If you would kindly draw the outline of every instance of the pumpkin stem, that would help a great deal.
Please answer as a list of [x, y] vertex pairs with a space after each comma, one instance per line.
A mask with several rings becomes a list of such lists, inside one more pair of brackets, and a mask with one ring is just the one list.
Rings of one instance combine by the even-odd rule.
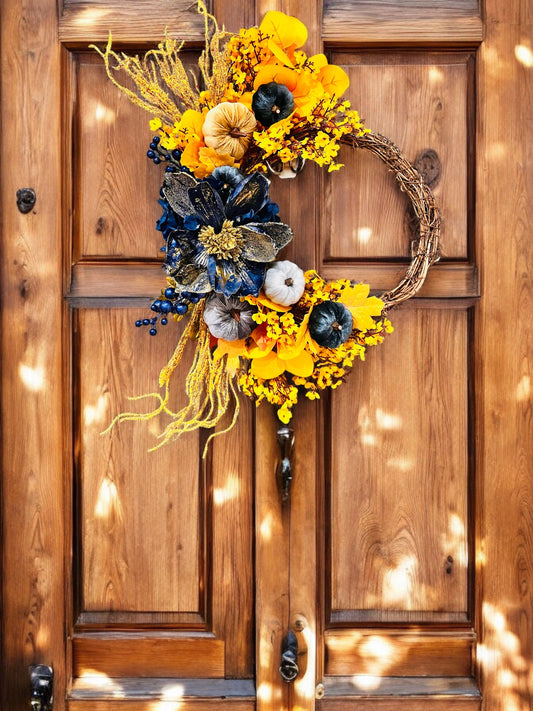
[[240, 310], [233, 309], [232, 308], [230, 312], [232, 317], [238, 322], [242, 321], [241, 320]]
[[277, 114], [281, 113], [281, 110], [275, 103], [272, 107], [272, 112]]
[[230, 131], [229, 135], [234, 138], [240, 138], [247, 137], [248, 134], [242, 132], [237, 126]]
[[338, 331], [342, 330], [342, 326], [337, 322], [339, 321], [336, 321], [332, 323], [331, 326], [333, 329]]
[[292, 287], [294, 283], [292, 278], [287, 278], [285, 281], [285, 285], [289, 287]]

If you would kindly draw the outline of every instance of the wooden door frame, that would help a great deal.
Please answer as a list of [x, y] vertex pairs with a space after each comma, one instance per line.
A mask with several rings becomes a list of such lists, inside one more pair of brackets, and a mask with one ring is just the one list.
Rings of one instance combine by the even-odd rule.
[[[66, 411], [61, 379], [68, 370], [68, 354], [62, 337], [67, 311], [63, 303], [62, 224], [62, 154], [60, 64], [56, 0], [3, 0], [0, 11], [2, 48], [2, 226], [3, 237], [1, 276], [2, 322], [2, 646], [2, 707], [11, 711], [27, 708], [28, 664], [40, 662], [55, 666], [55, 709], [63, 709], [67, 682], [63, 675], [67, 649], [63, 622], [66, 572], [71, 550], [64, 533], [65, 472], [68, 455], [62, 433]], [[476, 377], [477, 404], [476, 423], [478, 478], [477, 556], [479, 653], [478, 661], [485, 711], [529, 707], [533, 693], [526, 667], [533, 657], [531, 509], [533, 505], [533, 440], [530, 433], [531, 377], [529, 373], [533, 349], [530, 332], [532, 298], [528, 280], [533, 251], [529, 237], [533, 221], [527, 210], [532, 201], [533, 169], [523, 133], [532, 113], [531, 77], [531, 16], [522, 0], [484, 1], [485, 40], [479, 51], [477, 110], [478, 115], [476, 213], [476, 254], [480, 270], [482, 298], [476, 311], [475, 348], [478, 358]], [[37, 203], [33, 212], [23, 216], [16, 207], [16, 190], [27, 186], [36, 189]], [[305, 12], [305, 2], [278, 2], [279, 8], [296, 14]], [[308, 604], [307, 598], [285, 612], [290, 619]], [[308, 529], [300, 531], [312, 561], [307, 537], [315, 522], [311, 517]], [[301, 580], [291, 581], [291, 600], [298, 598]], [[261, 616], [271, 602], [263, 602], [257, 612]], [[297, 514], [303, 522], [306, 511]]]

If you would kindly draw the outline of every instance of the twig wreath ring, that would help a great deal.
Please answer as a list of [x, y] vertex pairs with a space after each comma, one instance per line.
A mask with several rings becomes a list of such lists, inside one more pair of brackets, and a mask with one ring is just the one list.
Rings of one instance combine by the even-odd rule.
[[[163, 212], [155, 227], [162, 233], [166, 282], [151, 306], [153, 316], [136, 321], [154, 335], [171, 321], [186, 321], [174, 352], [159, 374], [160, 391], [141, 396], [155, 399], [156, 407], [148, 413], [128, 412], [119, 414], [110, 425], [127, 420], [147, 420], [164, 413], [170, 418], [157, 447], [198, 427], [214, 428], [229, 411], [231, 421], [217, 435], [230, 429], [238, 417], [240, 392], [259, 403], [265, 400], [275, 406], [284, 433], [300, 394], [316, 400], [324, 389], [339, 387], [356, 359], [364, 360], [367, 348], [380, 344], [393, 329], [386, 313], [393, 307], [414, 295], [421, 287], [431, 264], [438, 259], [440, 216], [432, 193], [416, 169], [389, 140], [365, 127], [343, 96], [350, 83], [347, 74], [321, 54], [308, 57], [301, 49], [307, 38], [307, 28], [298, 19], [276, 11], [268, 12], [259, 26], [241, 30], [235, 36], [222, 30], [200, 0], [197, 9], [205, 17], [205, 48], [199, 59], [199, 78], [189, 75], [179, 57], [182, 45], [168, 36], [142, 58], [113, 52], [111, 37], [104, 51], [95, 48], [104, 60], [108, 76], [134, 103], [151, 113], [153, 137], [146, 155], [156, 164], [166, 164], [159, 202]], [[269, 176], [296, 177], [308, 160], [333, 171], [343, 167], [337, 160], [342, 143], [372, 152], [392, 170], [400, 189], [408, 195], [418, 228], [418, 247], [400, 284], [379, 297], [370, 295], [370, 286], [343, 279], [327, 282], [315, 271], [304, 271], [278, 254], [293, 238], [292, 229], [280, 219], [278, 206], [269, 199]], [[177, 413], [169, 409], [169, 385], [189, 343], [194, 345], [194, 360], [184, 382], [189, 403]], [[284, 476], [290, 485], [289, 434], [281, 438]], [[134, 90], [119, 84], [115, 75], [121, 72], [133, 80]]]

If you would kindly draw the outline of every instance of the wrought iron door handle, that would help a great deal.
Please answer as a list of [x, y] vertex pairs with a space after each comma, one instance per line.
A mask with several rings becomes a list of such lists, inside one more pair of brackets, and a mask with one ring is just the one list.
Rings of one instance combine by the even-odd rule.
[[53, 671], [52, 667], [45, 665], [33, 665], [29, 667], [30, 677], [30, 685], [31, 691], [30, 704], [33, 711], [51, 711], [53, 699]]
[[281, 661], [279, 669], [280, 674], [283, 680], [288, 683], [293, 682], [297, 677], [299, 673], [299, 667], [297, 662], [298, 648], [298, 644], [297, 639], [293, 632], [289, 631], [284, 639], [282, 648]]
[[277, 469], [277, 476], [280, 483], [282, 494], [282, 501], [287, 502], [290, 497], [291, 484], [293, 479], [291, 458], [294, 441], [294, 430], [290, 427], [283, 425], [277, 431], [277, 439], [280, 450], [280, 460]]

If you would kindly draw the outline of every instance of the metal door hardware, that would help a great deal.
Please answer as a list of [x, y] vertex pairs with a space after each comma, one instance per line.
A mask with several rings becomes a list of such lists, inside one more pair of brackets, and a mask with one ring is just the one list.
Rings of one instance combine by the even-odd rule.
[[293, 682], [297, 677], [299, 673], [299, 667], [297, 662], [298, 648], [298, 643], [295, 634], [291, 631], [289, 631], [284, 639], [282, 647], [281, 661], [279, 669], [280, 674], [283, 680], [288, 683]]
[[33, 665], [29, 667], [30, 675], [30, 687], [31, 691], [30, 704], [33, 711], [51, 711], [53, 698], [53, 670], [50, 666], [44, 665]]
[[277, 470], [278, 479], [280, 483], [282, 494], [282, 501], [285, 502], [289, 500], [292, 480], [293, 479], [291, 458], [294, 441], [294, 430], [290, 427], [283, 425], [277, 430], [277, 439], [280, 449], [280, 459]]
[[36, 201], [36, 195], [35, 191], [31, 188], [22, 188], [17, 191], [16, 195], [17, 201], [17, 206], [19, 210], [22, 214], [26, 214], [30, 212], [35, 205]]

